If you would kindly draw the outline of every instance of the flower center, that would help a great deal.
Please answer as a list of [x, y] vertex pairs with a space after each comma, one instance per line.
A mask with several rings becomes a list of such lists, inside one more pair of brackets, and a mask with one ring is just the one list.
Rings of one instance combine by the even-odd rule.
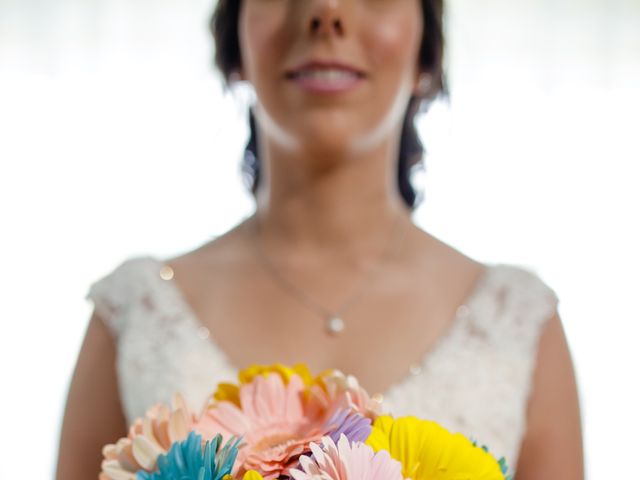
[[257, 442], [254, 445], [254, 449], [259, 451], [263, 450], [276, 448], [286, 446], [294, 442], [296, 437], [290, 434], [280, 433], [276, 433], [278, 434], [267, 435], [263, 437]]

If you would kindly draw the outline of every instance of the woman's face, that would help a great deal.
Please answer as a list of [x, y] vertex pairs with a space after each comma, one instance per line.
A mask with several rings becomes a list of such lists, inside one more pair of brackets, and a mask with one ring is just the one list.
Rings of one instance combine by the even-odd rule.
[[[399, 136], [399, 130], [410, 95], [415, 89], [418, 76], [418, 58], [423, 26], [421, 0], [242, 0], [239, 23], [239, 37], [242, 60], [242, 77], [254, 86], [258, 102], [255, 109], [260, 131], [283, 146], [292, 150], [319, 149], [328, 152], [361, 152], [376, 147], [393, 135]], [[356, 68], [361, 74], [356, 81], [351, 77], [342, 78], [337, 84], [326, 78], [313, 77], [291, 78], [287, 73], [302, 63], [311, 60], [336, 60]], [[322, 89], [340, 88], [346, 84], [350, 86], [342, 90], [327, 91]]]

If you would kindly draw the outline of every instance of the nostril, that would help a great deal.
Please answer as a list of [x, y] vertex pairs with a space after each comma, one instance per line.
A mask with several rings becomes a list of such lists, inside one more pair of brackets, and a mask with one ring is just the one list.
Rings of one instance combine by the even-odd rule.
[[[320, 28], [321, 24], [321, 20], [317, 17], [312, 19], [311, 24], [312, 31], [315, 31]], [[343, 33], [342, 31], [342, 27], [340, 19], [335, 19], [332, 23], [334, 27], [335, 30], [341, 34]]]

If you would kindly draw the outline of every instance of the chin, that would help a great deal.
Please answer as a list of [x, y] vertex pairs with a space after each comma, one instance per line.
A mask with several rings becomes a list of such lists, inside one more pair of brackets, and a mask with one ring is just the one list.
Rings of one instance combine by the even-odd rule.
[[337, 128], [331, 125], [308, 125], [306, 128], [298, 126], [295, 130], [295, 135], [299, 140], [304, 151], [315, 151], [313, 152], [323, 151], [333, 154], [340, 154], [351, 149], [354, 140], [357, 136], [357, 133], [351, 129], [345, 128]]

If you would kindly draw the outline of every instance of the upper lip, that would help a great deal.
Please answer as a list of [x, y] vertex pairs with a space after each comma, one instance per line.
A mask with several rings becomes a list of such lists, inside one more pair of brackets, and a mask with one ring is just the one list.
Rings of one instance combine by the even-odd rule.
[[319, 59], [313, 59], [308, 61], [305, 61], [286, 71], [287, 76], [307, 70], [318, 69], [339, 69], [355, 73], [363, 77], [366, 73], [363, 70], [338, 60], [333, 60], [329, 59], [325, 60]]

